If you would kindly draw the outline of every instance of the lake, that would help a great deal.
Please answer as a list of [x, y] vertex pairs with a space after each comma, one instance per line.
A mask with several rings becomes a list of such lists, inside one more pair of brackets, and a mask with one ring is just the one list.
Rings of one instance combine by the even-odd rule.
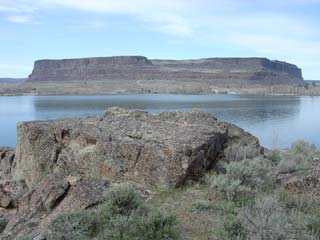
[[195, 108], [208, 112], [221, 120], [231, 122], [238, 125], [259, 138], [262, 145], [270, 148], [277, 147], [287, 147], [294, 141], [302, 139], [315, 144], [320, 148], [320, 97], [276, 96], [257, 96], [235, 95], [185, 95], [151, 94], [145, 95], [132, 94], [128, 95], [83, 96], [0, 96], [0, 146], [15, 146], [16, 142], [16, 123], [20, 121], [42, 120], [51, 119], [75, 117], [79, 117], [102, 114], [108, 107], [116, 106], [133, 109], [142, 109], [154, 113], [165, 111], [188, 111]]

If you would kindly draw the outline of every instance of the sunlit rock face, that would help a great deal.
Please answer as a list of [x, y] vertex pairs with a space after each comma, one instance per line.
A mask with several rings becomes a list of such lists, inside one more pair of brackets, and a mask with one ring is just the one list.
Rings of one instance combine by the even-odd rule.
[[133, 181], [138, 183], [160, 187], [178, 187], [189, 179], [195, 180], [202, 176], [206, 171], [215, 167], [216, 162], [220, 160], [227, 161], [236, 159], [229, 154], [231, 148], [245, 146], [253, 149], [253, 155], [261, 154], [261, 148], [257, 139], [236, 126], [218, 121], [217, 119], [206, 113], [199, 111], [162, 113], [155, 116], [139, 110], [127, 110], [119, 108], [110, 108], [103, 116], [90, 118], [27, 122], [18, 124], [18, 137], [16, 153], [14, 178], [23, 179], [30, 188], [39, 182], [46, 175], [54, 172], [58, 172], [66, 176], [73, 176], [106, 178], [112, 181]]

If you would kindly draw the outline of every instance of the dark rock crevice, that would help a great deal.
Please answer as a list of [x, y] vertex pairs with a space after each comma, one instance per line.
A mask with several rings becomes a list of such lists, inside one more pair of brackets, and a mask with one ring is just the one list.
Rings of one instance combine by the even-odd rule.
[[0, 147], [0, 180], [7, 180], [11, 179], [15, 166], [15, 150], [14, 148], [6, 147]]

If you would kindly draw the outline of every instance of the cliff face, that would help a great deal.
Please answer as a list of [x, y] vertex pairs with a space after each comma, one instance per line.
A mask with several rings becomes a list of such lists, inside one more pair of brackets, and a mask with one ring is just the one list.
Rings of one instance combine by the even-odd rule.
[[40, 60], [35, 62], [34, 68], [32, 73], [29, 77], [28, 81], [59, 81], [82, 80], [88, 81], [93, 80], [171, 80], [194, 81], [206, 81], [214, 83], [251, 83], [272, 84], [281, 83], [288, 84], [301, 83], [303, 80], [301, 71], [297, 66], [283, 62], [277, 61], [273, 61], [263, 58], [213, 58], [193, 60], [150, 60], [145, 57], [139, 56], [129, 56], [127, 57], [115, 57], [93, 58], [54, 60]]

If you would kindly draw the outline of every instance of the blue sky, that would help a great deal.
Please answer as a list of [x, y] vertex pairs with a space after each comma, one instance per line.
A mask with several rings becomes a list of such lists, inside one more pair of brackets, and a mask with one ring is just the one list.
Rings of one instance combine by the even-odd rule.
[[192, 0], [0, 0], [0, 77], [25, 77], [31, 72], [35, 59], [52, 59], [120, 55], [142, 55], [151, 58], [182, 59], [214, 57], [250, 57], [255, 56], [286, 61], [296, 64], [302, 68], [305, 79], [320, 79], [320, 0]]

